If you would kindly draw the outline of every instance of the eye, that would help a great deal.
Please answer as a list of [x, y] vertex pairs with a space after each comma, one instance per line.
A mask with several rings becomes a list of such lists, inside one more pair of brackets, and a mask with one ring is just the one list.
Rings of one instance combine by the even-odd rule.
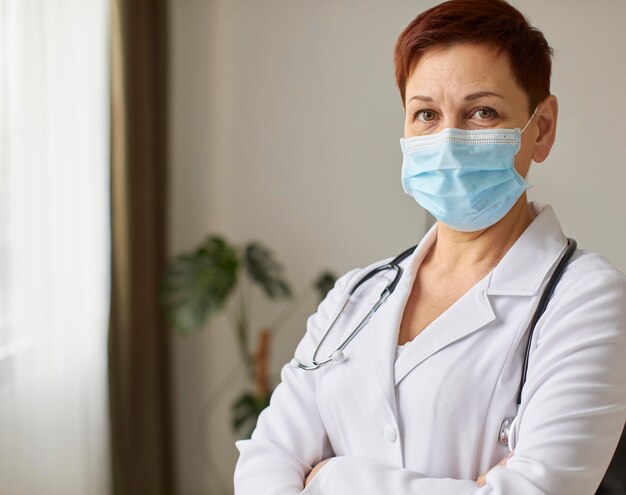
[[474, 116], [480, 120], [489, 120], [498, 117], [498, 113], [492, 108], [488, 107], [480, 107], [474, 110], [470, 116]]
[[416, 111], [413, 115], [414, 120], [418, 119], [422, 122], [431, 122], [435, 120], [436, 118], [436, 114], [434, 111], [426, 109], [422, 109], [424, 110], [420, 110]]

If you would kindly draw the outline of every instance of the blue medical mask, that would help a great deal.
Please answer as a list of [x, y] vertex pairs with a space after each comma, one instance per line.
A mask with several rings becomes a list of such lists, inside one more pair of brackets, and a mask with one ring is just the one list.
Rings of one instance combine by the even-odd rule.
[[467, 130], [448, 128], [436, 134], [419, 136], [399, 139], [403, 153], [402, 184], [405, 192], [410, 195], [439, 221], [458, 231], [470, 232], [486, 228], [496, 223], [506, 215], [525, 190], [531, 187], [514, 168], [514, 158], [520, 148], [522, 132], [527, 128], [536, 113], [537, 109], [522, 129], [491, 129]]

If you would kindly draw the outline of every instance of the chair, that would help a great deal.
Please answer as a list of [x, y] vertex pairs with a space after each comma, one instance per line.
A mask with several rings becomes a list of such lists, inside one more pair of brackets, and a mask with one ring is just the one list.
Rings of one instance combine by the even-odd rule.
[[595, 495], [626, 495], [626, 429], [624, 429], [612, 460], [598, 489]]

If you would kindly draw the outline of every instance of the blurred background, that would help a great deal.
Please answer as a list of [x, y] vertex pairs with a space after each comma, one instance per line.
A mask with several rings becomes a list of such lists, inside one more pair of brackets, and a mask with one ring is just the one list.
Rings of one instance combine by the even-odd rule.
[[[419, 12], [439, 2], [420, 0], [346, 0], [309, 2], [285, 0], [0, 0], [0, 495], [80, 495], [137, 494], [224, 495], [232, 492], [232, 472], [238, 455], [233, 442], [244, 435], [291, 355], [324, 290], [319, 275], [328, 270], [334, 276], [396, 254], [419, 241], [433, 220], [400, 188], [402, 110], [391, 57], [396, 37]], [[559, 137], [548, 161], [531, 169], [529, 199], [552, 204], [566, 234], [577, 239], [581, 248], [599, 252], [626, 273], [626, 142], [624, 131], [626, 72], [626, 1], [516, 0], [512, 2], [543, 32], [555, 50], [552, 91], [560, 99]]]

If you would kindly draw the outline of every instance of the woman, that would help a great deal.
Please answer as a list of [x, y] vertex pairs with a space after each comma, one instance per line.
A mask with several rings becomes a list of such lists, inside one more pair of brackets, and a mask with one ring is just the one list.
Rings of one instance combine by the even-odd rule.
[[[294, 366], [284, 365], [279, 384], [251, 439], [237, 442], [240, 456], [235, 472], [235, 494], [422, 494], [592, 495], [599, 485], [617, 445], [626, 417], [626, 293], [626, 278], [600, 255], [576, 249], [533, 333], [528, 371], [518, 411], [516, 403], [529, 323], [549, 279], [566, 248], [567, 240], [550, 205], [526, 201], [526, 178], [531, 162], [545, 161], [555, 140], [558, 101], [550, 93], [551, 50], [541, 33], [529, 26], [522, 14], [502, 0], [450, 0], [419, 15], [399, 37], [395, 51], [396, 76], [405, 112], [402, 175], [403, 188], [439, 220], [410, 255], [400, 263], [404, 273], [395, 291], [338, 358], [314, 371], [297, 366], [308, 362], [357, 280], [383, 262], [344, 274], [307, 324], [307, 332], [296, 349]], [[360, 287], [322, 346], [319, 356], [330, 354], [377, 301], [388, 275], [377, 275]], [[506, 446], [498, 441], [503, 418], [514, 417]]]

